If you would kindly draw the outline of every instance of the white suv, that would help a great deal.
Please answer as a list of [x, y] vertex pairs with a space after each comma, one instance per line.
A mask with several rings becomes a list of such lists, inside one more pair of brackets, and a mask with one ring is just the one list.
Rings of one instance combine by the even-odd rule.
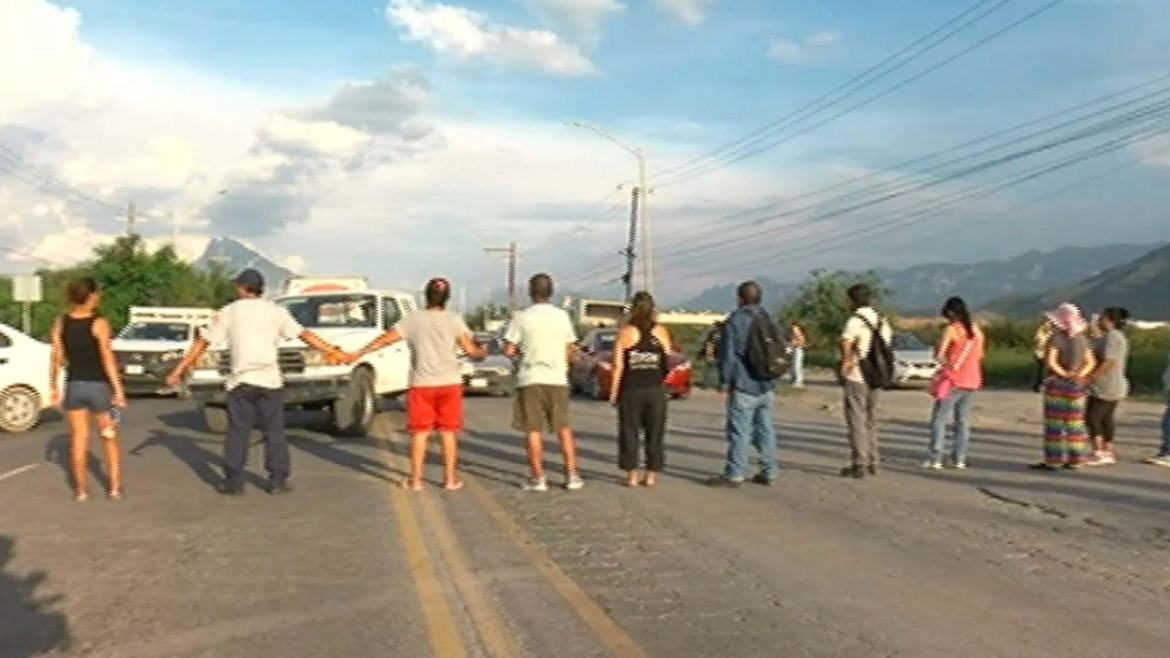
[[5, 324], [0, 324], [0, 432], [15, 433], [31, 430], [40, 422], [43, 412], [52, 404], [49, 377], [51, 346], [35, 339]]
[[[398, 395], [408, 388], [411, 359], [409, 347], [402, 341], [367, 355], [353, 365], [329, 365], [324, 354], [311, 349], [298, 339], [280, 346], [280, 364], [284, 380], [284, 401], [287, 406], [304, 409], [329, 409], [335, 429], [341, 434], [361, 436], [369, 432], [381, 397]], [[346, 351], [357, 351], [418, 307], [412, 297], [402, 292], [364, 290], [307, 292], [279, 297], [275, 301], [286, 308], [300, 325]], [[187, 381], [187, 390], [200, 407], [208, 430], [219, 433], [227, 431], [226, 393], [223, 387], [224, 376], [228, 371], [228, 355], [213, 344]]]

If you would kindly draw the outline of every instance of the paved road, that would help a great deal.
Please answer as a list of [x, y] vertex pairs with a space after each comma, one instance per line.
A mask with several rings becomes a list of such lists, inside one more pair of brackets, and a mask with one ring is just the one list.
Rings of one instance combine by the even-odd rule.
[[[521, 444], [508, 428], [508, 401], [471, 399], [463, 455], [470, 485], [463, 492], [408, 494], [392, 487], [404, 469], [395, 411], [383, 414], [370, 440], [337, 440], [307, 428], [293, 431], [296, 493], [274, 499], [255, 489], [239, 500], [213, 494], [219, 442], [195, 428], [186, 404], [167, 400], [135, 401], [125, 420], [127, 501], [72, 503], [63, 477], [64, 437], [60, 421], [0, 444], [0, 657], [55, 655], [142, 658], [326, 657], [639, 657], [812, 656], [830, 658], [897, 656], [1042, 657], [1165, 656], [1170, 630], [1170, 471], [1134, 464], [1080, 473], [1035, 474], [1021, 467], [1039, 453], [1034, 428], [1007, 417], [981, 422], [969, 473], [918, 470], [924, 439], [923, 423], [901, 412], [883, 426], [888, 465], [881, 477], [857, 482], [836, 477], [845, 450], [831, 393], [816, 389], [785, 398], [779, 425], [785, 469], [777, 486], [712, 491], [700, 483], [720, 465], [719, 400], [704, 394], [672, 405], [669, 471], [657, 490], [624, 490], [614, 469], [613, 412], [600, 402], [575, 402], [586, 490], [527, 495], [516, 487], [524, 472]], [[1153, 445], [1151, 410], [1135, 408], [1129, 429], [1126, 456], [1137, 457]], [[921, 392], [891, 397], [890, 408], [926, 407]], [[1027, 396], [1011, 399], [1022, 410], [1036, 403]]]

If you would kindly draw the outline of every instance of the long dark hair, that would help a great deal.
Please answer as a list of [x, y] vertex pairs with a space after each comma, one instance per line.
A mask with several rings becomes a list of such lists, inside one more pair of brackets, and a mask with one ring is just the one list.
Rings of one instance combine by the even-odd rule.
[[953, 322], [957, 321], [961, 323], [965, 329], [969, 338], [974, 338], [975, 334], [973, 324], [967, 304], [963, 298], [956, 296], [948, 298], [945, 302], [941, 310], [941, 315], [949, 321]]
[[99, 291], [99, 287], [95, 278], [91, 277], [79, 277], [70, 281], [67, 286], [65, 292], [68, 303], [75, 307], [79, 307], [85, 304], [91, 297], [91, 296]]
[[1119, 307], [1107, 307], [1101, 313], [1101, 317], [1108, 320], [1117, 330], [1125, 330], [1131, 315], [1127, 309]]
[[627, 323], [643, 332], [650, 331], [656, 321], [656, 308], [654, 298], [649, 292], [639, 291], [631, 297]]

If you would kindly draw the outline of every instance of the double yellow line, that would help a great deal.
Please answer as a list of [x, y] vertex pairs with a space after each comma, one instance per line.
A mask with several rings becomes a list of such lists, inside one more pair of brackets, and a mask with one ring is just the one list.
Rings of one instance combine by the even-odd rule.
[[[521, 654], [514, 637], [509, 631], [483, 582], [471, 569], [441, 504], [432, 495], [409, 492], [395, 486], [390, 495], [395, 509], [402, 542], [427, 625], [429, 639], [435, 658], [467, 658], [468, 652], [463, 633], [454, 615], [418, 517], [423, 518], [471, 620], [481, 648], [491, 658], [519, 658]], [[466, 489], [503, 531], [513, 545], [526, 554], [536, 570], [589, 628], [610, 654], [616, 658], [649, 658], [644, 650], [592, 599], [545, 552], [478, 481], [465, 473]], [[391, 447], [386, 456], [392, 469], [404, 471], [405, 458]]]

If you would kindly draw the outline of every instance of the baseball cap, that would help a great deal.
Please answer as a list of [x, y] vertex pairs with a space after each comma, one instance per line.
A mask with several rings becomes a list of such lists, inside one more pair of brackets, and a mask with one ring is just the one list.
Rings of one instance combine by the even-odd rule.
[[262, 291], [265, 286], [264, 276], [258, 271], [249, 267], [240, 272], [237, 276], [235, 281], [237, 285], [256, 290]]

